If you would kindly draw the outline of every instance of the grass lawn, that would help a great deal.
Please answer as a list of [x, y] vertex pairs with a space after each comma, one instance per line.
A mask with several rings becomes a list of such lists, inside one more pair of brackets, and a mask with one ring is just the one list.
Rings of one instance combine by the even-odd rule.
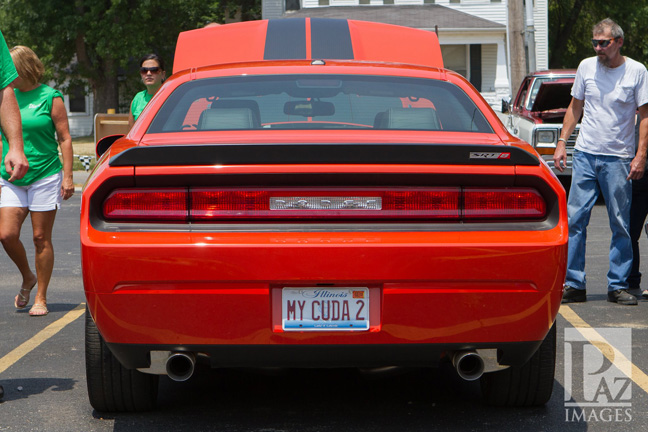
[[84, 171], [85, 169], [82, 163], [77, 156], [92, 156], [90, 167], [91, 170], [97, 161], [94, 159], [95, 153], [95, 149], [94, 136], [85, 136], [83, 137], [76, 137], [72, 139], [73, 153], [75, 155], [73, 163], [73, 171]]

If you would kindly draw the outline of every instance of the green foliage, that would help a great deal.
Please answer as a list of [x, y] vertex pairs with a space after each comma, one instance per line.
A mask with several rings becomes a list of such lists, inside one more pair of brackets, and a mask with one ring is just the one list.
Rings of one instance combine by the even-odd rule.
[[139, 60], [144, 54], [155, 52], [164, 59], [168, 75], [172, 69], [175, 45], [179, 32], [201, 27], [211, 22], [224, 22], [234, 16], [250, 19], [260, 19], [260, 0], [54, 0], [0, 0], [0, 26], [9, 46], [20, 44], [29, 46], [39, 55], [46, 67], [46, 80], [53, 78], [64, 91], [71, 84], [88, 83], [95, 94], [95, 101], [100, 100], [99, 109], [103, 108], [101, 99], [113, 99], [103, 105], [114, 107], [118, 88], [126, 89], [124, 93], [138, 91], [142, 88], [138, 72]]
[[601, 20], [609, 17], [618, 23], [624, 31], [624, 45], [622, 49], [623, 54], [646, 64], [648, 52], [648, 36], [645, 25], [648, 19], [648, 0], [549, 0], [549, 30], [550, 68], [576, 68], [583, 59], [595, 55], [590, 42], [592, 38], [592, 27]]

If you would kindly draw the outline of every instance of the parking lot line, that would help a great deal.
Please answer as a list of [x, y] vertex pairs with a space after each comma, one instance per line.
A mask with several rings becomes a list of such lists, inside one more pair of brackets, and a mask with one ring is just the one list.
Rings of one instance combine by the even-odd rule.
[[0, 359], [0, 374], [2, 373], [30, 352], [55, 335], [65, 327], [84, 314], [86, 303], [81, 303], [72, 310], [56, 321], [50, 324], [31, 338], [16, 348]]
[[559, 313], [591, 343], [599, 349], [604, 356], [646, 393], [648, 393], [648, 376], [633, 363], [632, 363], [608, 341], [593, 328], [588, 324], [570, 307], [566, 305], [561, 305]]

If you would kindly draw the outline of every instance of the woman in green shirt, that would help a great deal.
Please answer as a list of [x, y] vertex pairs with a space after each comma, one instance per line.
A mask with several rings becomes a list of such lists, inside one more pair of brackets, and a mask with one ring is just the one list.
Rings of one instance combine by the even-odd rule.
[[129, 125], [132, 126], [153, 96], [161, 86], [165, 76], [164, 64], [161, 58], [155, 54], [147, 54], [140, 61], [140, 73], [142, 81], [145, 85], [147, 89], [136, 94], [131, 103], [129, 118]]
[[[52, 231], [57, 210], [62, 199], [69, 199], [74, 192], [72, 165], [73, 152], [66, 111], [61, 93], [54, 89], [40, 83], [44, 70], [42, 63], [33, 51], [27, 47], [18, 46], [11, 49], [11, 56], [19, 76], [13, 83], [22, 119], [24, 150], [30, 169], [22, 179], [10, 182], [4, 164], [0, 165], [2, 192], [0, 196], [0, 239], [6, 252], [19, 269], [23, 280], [19, 294], [15, 297], [15, 307], [20, 310], [27, 306], [32, 288], [38, 283], [37, 292], [29, 316], [45, 316], [48, 312], [46, 295], [54, 264], [54, 254], [52, 242]], [[20, 240], [21, 228], [28, 214], [31, 215], [35, 253], [36, 274], [31, 270], [24, 246]], [[3, 159], [6, 155], [6, 147], [3, 136]], [[58, 149], [59, 145], [63, 158], [63, 164], [59, 158]]]

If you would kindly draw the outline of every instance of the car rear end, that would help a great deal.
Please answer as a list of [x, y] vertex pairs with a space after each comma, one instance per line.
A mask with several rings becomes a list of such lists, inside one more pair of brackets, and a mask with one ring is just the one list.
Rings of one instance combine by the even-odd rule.
[[[141, 357], [123, 359], [131, 367], [144, 367], [148, 351], [156, 349], [179, 350], [214, 351], [211, 364], [235, 366], [240, 359], [216, 354], [226, 349], [307, 351], [311, 344], [394, 344], [391, 353], [410, 344], [449, 345], [508, 343], [541, 341], [554, 319], [562, 292], [556, 283], [564, 256], [564, 243], [556, 242], [556, 230], [561, 232], [559, 194], [534, 175], [513, 175], [513, 168], [465, 167], [471, 174], [451, 172], [463, 167], [412, 165], [318, 166], [294, 165], [220, 167], [187, 169], [170, 166], [137, 168], [138, 176], [108, 176], [84, 203], [93, 222], [84, 227], [83, 250], [85, 285], [90, 308], [109, 344], [141, 345]], [[363, 298], [368, 298], [361, 327], [315, 327], [314, 323], [302, 322], [296, 329], [290, 321], [300, 318], [288, 315], [289, 288], [336, 290], [340, 288], [361, 288]], [[340, 358], [327, 356], [316, 359], [318, 364], [335, 364]], [[245, 362], [269, 362], [268, 354], [249, 358]], [[439, 358], [414, 357], [412, 363], [429, 363]], [[532, 353], [532, 347], [515, 356], [523, 359]], [[365, 361], [380, 363], [380, 359], [369, 356]], [[291, 151], [278, 145], [277, 151]], [[529, 263], [542, 263], [541, 269]]]
[[[197, 359], [215, 367], [343, 367], [436, 366], [443, 360], [455, 361], [459, 374], [475, 380], [488, 371], [500, 379], [484, 384], [497, 404], [535, 404], [547, 401], [553, 380], [554, 322], [562, 295], [567, 239], [565, 190], [529, 145], [509, 135], [482, 98], [462, 77], [439, 68], [332, 61], [322, 64], [296, 61], [208, 68], [177, 74], [165, 84], [129, 135], [118, 141], [103, 155], [83, 191], [81, 222], [83, 277], [90, 315], [90, 339], [101, 348], [89, 362], [89, 376], [101, 375], [109, 366], [98, 357], [109, 352], [124, 373], [163, 373], [179, 380], [187, 379]], [[502, 368], [524, 368], [541, 351], [543, 359], [542, 387], [532, 399], [498, 402]], [[105, 380], [89, 385], [93, 406], [118, 411], [99, 396], [114, 382]]]

